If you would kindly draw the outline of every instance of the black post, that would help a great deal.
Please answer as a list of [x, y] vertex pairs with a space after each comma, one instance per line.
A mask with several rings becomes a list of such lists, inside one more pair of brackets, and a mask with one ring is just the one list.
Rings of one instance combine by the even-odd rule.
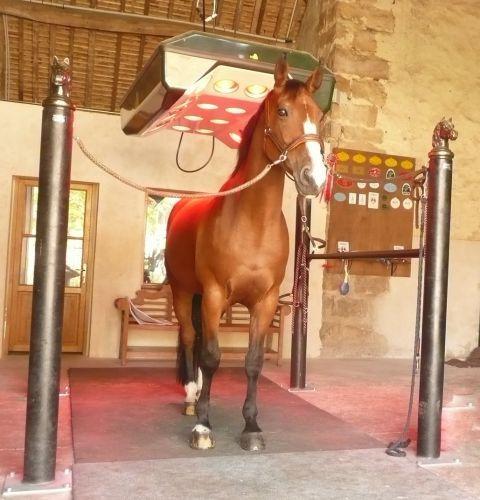
[[451, 121], [442, 120], [435, 128], [433, 139], [433, 148], [429, 154], [428, 189], [425, 252], [425, 270], [423, 303], [421, 362], [419, 398], [418, 437], [417, 454], [422, 457], [435, 458], [440, 457], [441, 431], [441, 420], [443, 396], [446, 320], [448, 277], [451, 197], [453, 153], [448, 149], [448, 139], [456, 139], [457, 134]]
[[[309, 262], [308, 255], [310, 251], [310, 241], [308, 235], [304, 230], [304, 226], [310, 228], [311, 222], [311, 200], [297, 195], [296, 219], [295, 240], [295, 259], [294, 288], [296, 288], [294, 299], [298, 304], [294, 304], [293, 319], [291, 355], [290, 389], [305, 389], [306, 379], [307, 324], [306, 311], [308, 304], [308, 289], [309, 275], [308, 270]], [[305, 253], [305, 258], [301, 258], [303, 250]], [[300, 205], [303, 204], [303, 213]]]
[[39, 187], [37, 221], [30, 349], [23, 481], [27, 483], [47, 483], [55, 479], [61, 349], [68, 213], [72, 144], [73, 108], [69, 96], [70, 71], [67, 59], [61, 64], [56, 57], [53, 63], [49, 97], [43, 103], [42, 129], [39, 174]]

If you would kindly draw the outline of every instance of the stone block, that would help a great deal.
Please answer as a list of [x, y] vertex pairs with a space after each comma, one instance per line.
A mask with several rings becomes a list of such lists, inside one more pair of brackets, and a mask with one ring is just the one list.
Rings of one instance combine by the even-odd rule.
[[384, 134], [383, 130], [363, 127], [361, 122], [359, 122], [359, 126], [349, 125], [343, 125], [343, 138], [348, 141], [367, 141], [371, 143], [382, 143]]
[[[329, 124], [329, 129], [325, 131], [326, 133], [325, 137], [327, 137], [335, 139], [341, 138], [340, 137], [342, 133], [342, 128], [340, 123], [336, 121], [329, 121], [328, 126]], [[336, 143], [334, 140], [333, 144], [335, 145]]]
[[365, 2], [360, 2], [348, 3], [339, 1], [337, 5], [337, 12], [338, 18], [355, 23], [362, 28], [385, 33], [393, 33], [395, 24], [395, 20], [392, 10], [388, 9], [382, 9], [369, 5], [365, 5]]
[[359, 21], [361, 17], [362, 11], [363, 9], [358, 9], [358, 4], [339, 1], [336, 7], [337, 16], [341, 19], [352, 21]]
[[336, 106], [334, 110], [332, 108], [332, 118], [340, 121], [344, 124], [348, 122], [366, 127], [374, 127], [376, 124], [378, 112], [377, 106], [369, 105], [355, 104], [351, 102], [346, 102]]
[[380, 82], [372, 79], [353, 79], [350, 83], [351, 93], [353, 97], [367, 100], [373, 104], [380, 107], [385, 104], [387, 95], [384, 85]]
[[378, 295], [389, 291], [390, 277], [374, 276], [351, 276], [352, 284], [352, 288], [354, 288], [356, 294], [371, 295]]
[[388, 79], [389, 75], [389, 64], [386, 60], [374, 55], [362, 55], [337, 45], [335, 48], [333, 62], [333, 69], [336, 73], [340, 73], [353, 75], [375, 79]]
[[334, 298], [333, 313], [335, 316], [339, 316], [343, 318], [348, 318], [349, 321], [355, 320], [359, 318], [364, 318], [366, 314], [367, 307], [365, 303], [364, 299], [351, 297], [352, 296], [343, 296], [339, 294], [338, 297]]
[[334, 304], [335, 300], [333, 295], [328, 295], [324, 294], [322, 298], [322, 311], [323, 317], [325, 317], [329, 318], [333, 315], [334, 311]]
[[374, 32], [365, 30], [354, 33], [352, 45], [353, 49], [360, 52], [375, 53], [377, 46], [377, 44]]
[[379, 334], [371, 328], [348, 325], [340, 325], [334, 322], [324, 322], [320, 330], [320, 338], [322, 342], [322, 357], [358, 358], [365, 357], [379, 357], [385, 355], [388, 351], [388, 343], [385, 337]]
[[355, 149], [367, 151], [375, 151], [381, 153], [386, 153], [386, 151], [378, 145], [365, 140], [346, 140], [343, 136], [339, 142], [339, 146], [348, 149]]
[[[323, 287], [324, 291], [334, 291], [338, 292], [340, 284], [342, 279], [340, 274], [328, 272], [324, 272], [323, 283]], [[325, 298], [325, 294], [324, 292], [324, 296]]]
[[337, 90], [346, 94], [349, 95], [351, 94], [351, 79], [349, 78], [344, 77], [340, 75], [335, 75], [336, 82], [335, 86]]
[[368, 9], [364, 9], [362, 19], [362, 25], [366, 28], [373, 31], [385, 33], [393, 33], [395, 25], [395, 20], [393, 12], [390, 10], [380, 9], [373, 7], [369, 7]]

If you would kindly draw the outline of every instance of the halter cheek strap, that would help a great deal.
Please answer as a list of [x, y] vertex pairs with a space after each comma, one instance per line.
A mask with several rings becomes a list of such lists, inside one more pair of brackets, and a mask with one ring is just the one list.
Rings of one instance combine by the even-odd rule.
[[323, 142], [321, 136], [317, 134], [304, 134], [291, 142], [292, 143], [287, 144], [274, 133], [270, 126], [270, 107], [269, 100], [268, 97], [265, 102], [266, 125], [264, 133], [264, 151], [268, 158], [267, 149], [267, 140], [270, 140], [271, 142], [282, 155], [287, 156], [289, 152], [308, 141], [318, 142], [322, 149]]

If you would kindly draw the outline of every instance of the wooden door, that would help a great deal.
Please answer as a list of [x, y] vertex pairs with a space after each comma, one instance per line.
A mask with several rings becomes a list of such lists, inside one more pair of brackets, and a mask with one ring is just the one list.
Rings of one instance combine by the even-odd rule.
[[[96, 184], [72, 182], [70, 191], [65, 282], [65, 293], [62, 344], [62, 352], [84, 353], [89, 322], [91, 287], [91, 269], [93, 269], [93, 253], [98, 189]], [[9, 298], [7, 308], [7, 321], [6, 326], [9, 352], [25, 352], [29, 350], [32, 302], [33, 276], [35, 257], [35, 240], [38, 188], [38, 179], [15, 177], [14, 181], [8, 274]]]

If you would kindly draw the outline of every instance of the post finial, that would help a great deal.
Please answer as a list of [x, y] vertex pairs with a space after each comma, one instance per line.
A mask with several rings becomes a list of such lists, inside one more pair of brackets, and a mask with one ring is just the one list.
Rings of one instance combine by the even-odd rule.
[[69, 58], [64, 58], [62, 62], [56, 55], [54, 57], [51, 68], [50, 87], [50, 92], [51, 96], [60, 96], [68, 98], [70, 95], [71, 72]]
[[436, 126], [433, 133], [432, 140], [432, 144], [433, 148], [444, 147], [448, 148], [448, 140], [456, 140], [458, 136], [458, 132], [455, 130], [452, 118], [448, 120], [444, 117]]

